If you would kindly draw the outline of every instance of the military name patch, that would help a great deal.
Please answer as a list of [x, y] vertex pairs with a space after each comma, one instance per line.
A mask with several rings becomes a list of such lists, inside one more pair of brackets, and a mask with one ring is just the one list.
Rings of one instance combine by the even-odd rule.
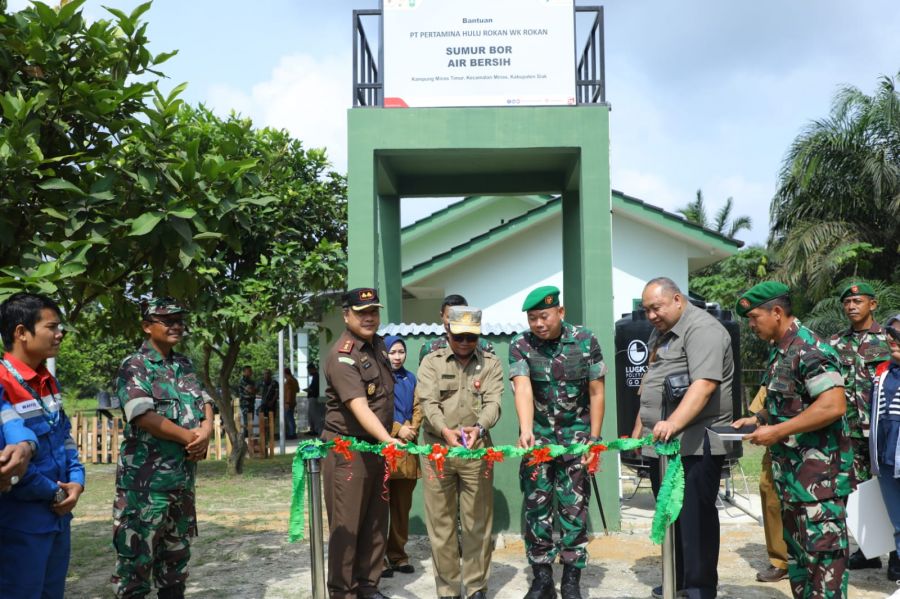
[[441, 377], [443, 379], [455, 379], [456, 377], [456, 375], [452, 374], [442, 374]]
[[355, 364], [355, 361], [351, 358], [343, 356], [340, 356], [338, 359], [339, 362], [346, 364], [351, 365], [351, 366]]

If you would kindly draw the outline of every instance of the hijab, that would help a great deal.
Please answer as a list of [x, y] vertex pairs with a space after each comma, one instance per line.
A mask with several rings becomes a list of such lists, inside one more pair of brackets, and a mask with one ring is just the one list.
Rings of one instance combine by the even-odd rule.
[[[394, 422], [403, 423], [412, 420], [414, 393], [416, 382], [415, 376], [402, 365], [398, 370], [392, 370], [395, 382], [394, 389]], [[385, 345], [389, 353], [395, 343], [400, 343], [406, 349], [405, 341], [401, 337], [392, 335], [385, 337]]]

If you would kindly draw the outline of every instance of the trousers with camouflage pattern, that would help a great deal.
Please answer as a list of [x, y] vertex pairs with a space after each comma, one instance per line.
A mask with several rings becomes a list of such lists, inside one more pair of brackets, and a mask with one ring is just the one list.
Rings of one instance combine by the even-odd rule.
[[194, 491], [136, 491], [117, 489], [113, 511], [114, 525], [113, 543], [117, 554], [116, 575], [116, 596], [120, 598], [143, 598], [152, 591], [151, 578], [160, 591], [159, 596], [182, 597], [188, 575], [188, 564], [190, 557], [190, 537], [197, 534]]
[[806, 504], [783, 503], [782, 509], [785, 539], [789, 552], [788, 571], [792, 593], [795, 599], [843, 599], [847, 597], [848, 583], [848, 541], [844, 497], [830, 500]]
[[[524, 501], [526, 554], [530, 564], [549, 564], [554, 562], [557, 555], [563, 564], [571, 564], [578, 568], [585, 568], [587, 558], [587, 520], [590, 496], [589, 475], [580, 458], [560, 457], [531, 467], [523, 459], [520, 469], [520, 485], [525, 497]], [[560, 538], [558, 544], [553, 542], [554, 512], [559, 516]]]

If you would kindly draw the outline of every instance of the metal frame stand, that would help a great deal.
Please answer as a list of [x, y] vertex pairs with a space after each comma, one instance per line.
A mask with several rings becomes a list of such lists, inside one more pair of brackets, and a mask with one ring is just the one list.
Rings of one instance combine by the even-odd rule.
[[322, 496], [321, 467], [320, 458], [306, 459], [307, 474], [309, 497], [309, 536], [311, 561], [312, 599], [326, 599], [325, 560], [323, 529]]
[[[675, 599], [676, 588], [675, 571], [675, 559], [674, 532], [671, 525], [667, 526], [662, 546], [662, 593], [663, 599]], [[660, 476], [660, 480], [663, 480], [668, 466], [668, 456], [659, 455]]]

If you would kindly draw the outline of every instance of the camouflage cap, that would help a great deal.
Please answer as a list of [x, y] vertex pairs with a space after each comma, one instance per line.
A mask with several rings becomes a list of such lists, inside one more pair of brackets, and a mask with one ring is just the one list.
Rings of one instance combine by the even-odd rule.
[[840, 300], [842, 301], [848, 297], [858, 295], [867, 295], [873, 298], [875, 297], [875, 292], [873, 288], [870, 284], [863, 282], [855, 282], [845, 288], [840, 296]]
[[526, 312], [532, 310], [543, 309], [560, 305], [559, 299], [560, 291], [556, 286], [542, 286], [535, 289], [528, 294], [523, 302], [522, 311]]
[[786, 296], [790, 294], [790, 288], [786, 285], [782, 283], [774, 281], [766, 281], [757, 284], [740, 296], [736, 304], [736, 311], [740, 316], [745, 317], [749, 311], [774, 299]]
[[190, 312], [182, 306], [172, 297], [163, 297], [159, 298], [154, 298], [141, 301], [141, 313], [143, 320], [151, 316], [160, 316], [176, 314], [185, 314]]
[[448, 316], [448, 324], [451, 334], [473, 333], [479, 335], [481, 334], [481, 328], [482, 310], [466, 306], [455, 306], [450, 308]]

